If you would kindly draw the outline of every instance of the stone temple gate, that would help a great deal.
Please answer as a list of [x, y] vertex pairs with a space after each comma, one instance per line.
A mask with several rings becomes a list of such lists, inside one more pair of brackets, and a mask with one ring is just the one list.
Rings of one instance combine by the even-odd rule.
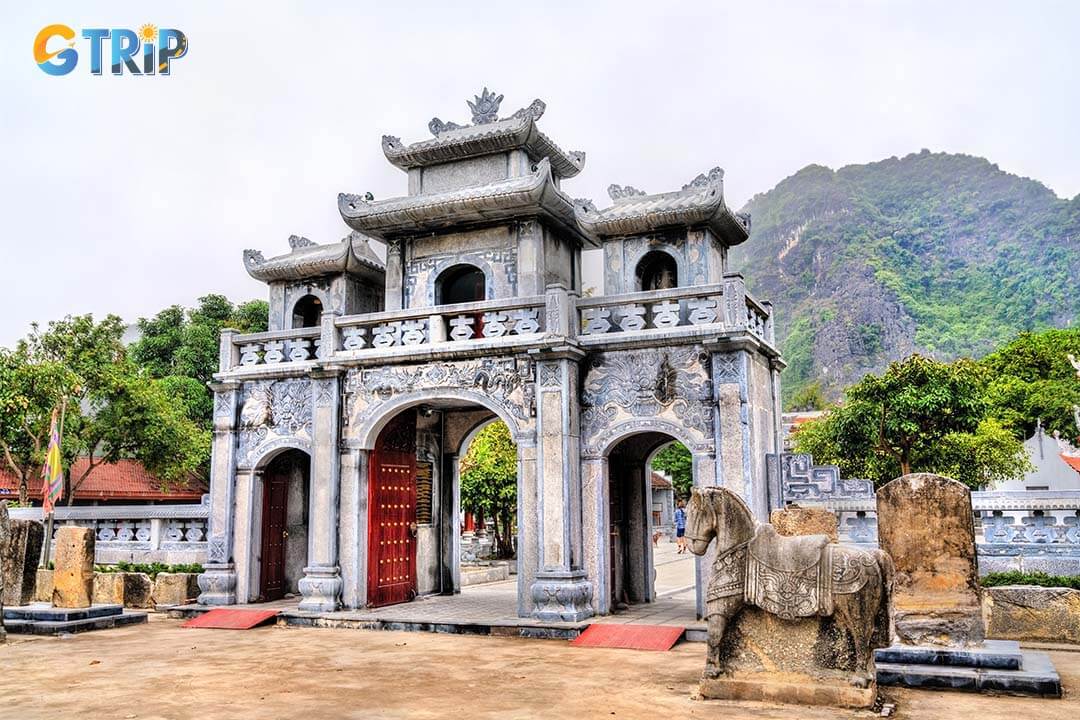
[[[471, 102], [472, 124], [430, 121], [431, 139], [409, 144], [388, 135], [381, 140], [385, 158], [408, 174], [408, 195], [386, 199], [342, 193], [337, 205], [351, 233], [338, 243], [319, 244], [293, 235], [290, 252], [270, 259], [251, 249], [243, 255], [248, 273], [269, 285], [270, 331], [249, 336], [223, 331], [216, 393], [207, 570], [200, 578], [201, 604], [222, 605], [272, 599], [290, 591], [303, 595], [299, 609], [322, 612], [403, 602], [424, 594], [451, 594], [460, 590], [458, 457], [474, 430], [495, 417], [506, 422], [518, 447], [518, 615], [546, 620], [575, 620], [612, 611], [617, 592], [633, 601], [651, 600], [642, 559], [649, 552], [646, 462], [654, 450], [676, 439], [691, 449], [696, 484], [725, 486], [739, 493], [761, 518], [780, 501], [777, 489], [766, 486], [765, 456], [780, 451], [779, 372], [784, 365], [774, 345], [772, 307], [748, 296], [741, 275], [727, 273], [727, 250], [749, 238], [750, 218], [730, 211], [724, 202], [722, 169], [703, 173], [675, 192], [652, 194], [612, 184], [609, 208], [570, 198], [560, 186], [583, 170], [585, 153], [563, 150], [537, 127], [546, 105], [540, 101], [500, 118], [500, 97], [486, 91]], [[582, 294], [581, 251], [603, 249], [603, 295]], [[371, 248], [372, 241], [385, 244], [385, 263]]]

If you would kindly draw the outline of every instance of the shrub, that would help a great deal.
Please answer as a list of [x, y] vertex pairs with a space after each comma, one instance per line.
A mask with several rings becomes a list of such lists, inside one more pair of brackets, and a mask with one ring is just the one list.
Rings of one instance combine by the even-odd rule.
[[1032, 585], [1044, 587], [1080, 589], [1080, 576], [1072, 576], [1050, 575], [1038, 571], [1026, 573], [1015, 571], [995, 572], [982, 577], [980, 581], [983, 587], [992, 587], [1010, 585]]
[[132, 563], [121, 561], [114, 565], [96, 565], [94, 571], [104, 573], [114, 573], [123, 572], [144, 573], [150, 576], [151, 580], [156, 579], [157, 575], [162, 572], [175, 573], [201, 573], [205, 570], [202, 565], [197, 563], [187, 564], [167, 564], [158, 562], [150, 563]]

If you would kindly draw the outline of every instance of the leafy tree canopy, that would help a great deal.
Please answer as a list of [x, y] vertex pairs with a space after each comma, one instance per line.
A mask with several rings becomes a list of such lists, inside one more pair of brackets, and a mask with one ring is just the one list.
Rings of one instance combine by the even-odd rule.
[[1080, 358], [1080, 328], [1071, 328], [1035, 333], [1025, 332], [978, 362], [988, 372], [989, 382], [987, 393], [993, 414], [1009, 429], [1021, 437], [1031, 437], [1039, 420], [1048, 432], [1059, 432], [1062, 437], [1072, 439], [1078, 435], [1072, 408], [1080, 403], [1080, 381], [1068, 358], [1069, 354]]
[[496, 519], [496, 533], [501, 555], [508, 556], [512, 553], [511, 519], [516, 512], [517, 494], [517, 447], [513, 441], [508, 427], [501, 421], [493, 421], [477, 433], [460, 462], [461, 505], [464, 510]]
[[966, 358], [945, 364], [916, 354], [890, 365], [881, 376], [870, 374], [846, 390], [846, 401], [820, 419], [803, 424], [795, 437], [797, 451], [813, 454], [816, 463], [839, 465], [843, 476], [872, 479], [876, 486], [909, 472], [932, 472], [950, 476], [974, 488], [1021, 475], [1031, 467], [1020, 441], [992, 417], [986, 394], [987, 372], [978, 364]]
[[[209, 432], [190, 420], [186, 404], [177, 401], [167, 384], [150, 379], [129, 359], [121, 340], [125, 328], [118, 317], [110, 315], [98, 323], [88, 314], [51, 322], [44, 331], [35, 323], [30, 334], [13, 349], [0, 351], [0, 436], [5, 462], [20, 478], [20, 502], [26, 502], [29, 481], [39, 478], [53, 410], [62, 406], [64, 420], [62, 442], [69, 504], [80, 486], [97, 467], [124, 458], [135, 458], [166, 485], [185, 479], [209, 460]], [[88, 467], [76, 478], [69, 471], [76, 457], [90, 457]]]
[[684, 499], [689, 498], [693, 486], [692, 459], [691, 453], [682, 443], [673, 442], [662, 449], [653, 456], [651, 463], [651, 469], [665, 473], [671, 477], [677, 498]]

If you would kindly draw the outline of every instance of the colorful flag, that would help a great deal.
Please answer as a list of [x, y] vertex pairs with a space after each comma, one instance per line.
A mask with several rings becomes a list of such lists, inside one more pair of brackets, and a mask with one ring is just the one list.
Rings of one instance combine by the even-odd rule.
[[58, 428], [58, 411], [54, 409], [51, 420], [50, 439], [43, 469], [43, 509], [45, 514], [52, 512], [56, 502], [62, 498], [63, 486], [63, 477], [60, 447], [61, 440]]

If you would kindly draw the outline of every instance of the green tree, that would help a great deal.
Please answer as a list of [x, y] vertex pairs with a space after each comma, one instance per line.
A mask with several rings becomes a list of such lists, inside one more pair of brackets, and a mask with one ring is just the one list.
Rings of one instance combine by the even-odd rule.
[[821, 386], [820, 382], [812, 382], [800, 388], [793, 394], [788, 406], [788, 410], [794, 412], [819, 411], [824, 409], [828, 404]]
[[843, 476], [867, 478], [879, 486], [895, 477], [912, 472], [932, 472], [949, 475], [975, 488], [1020, 475], [1030, 467], [1021, 443], [992, 419], [986, 395], [986, 373], [978, 364], [966, 358], [947, 364], [914, 354], [907, 359], [892, 363], [881, 376], [871, 374], [845, 391], [846, 401], [819, 419], [803, 424], [795, 437], [796, 451], [812, 454], [818, 463], [839, 465]]
[[676, 496], [681, 499], [689, 498], [693, 485], [692, 458], [690, 451], [681, 443], [673, 442], [662, 449], [653, 456], [651, 463], [651, 469], [668, 474], [672, 479], [672, 483], [675, 489]]
[[[4, 453], [23, 460], [8, 461], [9, 466], [21, 465], [23, 477], [27, 467], [38, 472], [52, 412], [59, 404], [65, 407], [62, 443], [67, 487], [65, 492], [69, 505], [84, 482], [99, 466], [125, 458], [135, 458], [166, 485], [184, 480], [209, 460], [210, 433], [188, 418], [188, 408], [171, 396], [167, 384], [153, 380], [129, 359], [121, 340], [125, 327], [115, 315], [96, 323], [89, 314], [51, 322], [45, 331], [35, 324], [30, 334], [12, 351], [4, 351], [0, 372], [0, 397], [4, 418], [1, 428], [7, 449], [18, 448], [20, 453]], [[88, 465], [76, 478], [69, 472], [76, 457], [88, 457]], [[21, 438], [12, 428], [25, 428]]]
[[989, 374], [988, 395], [992, 414], [1019, 437], [1030, 437], [1040, 419], [1047, 432], [1059, 432], [1064, 438], [1075, 438], [1078, 432], [1073, 415], [1073, 407], [1080, 404], [1080, 381], [1068, 359], [1069, 354], [1080, 357], [1080, 327], [1022, 334], [978, 362]]
[[494, 421], [482, 429], [475, 437], [460, 462], [461, 503], [464, 510], [495, 519], [496, 550], [499, 557], [508, 558], [514, 556], [514, 534], [513, 530], [517, 500], [517, 448], [511, 437], [509, 429], [502, 421]]
[[3, 462], [16, 477], [19, 503], [24, 506], [29, 503], [29, 489], [31, 480], [39, 480], [48, 443], [52, 412], [61, 406], [63, 398], [73, 393], [77, 384], [75, 375], [60, 362], [50, 361], [33, 362], [24, 346], [15, 350], [0, 349], [0, 448], [3, 452]]

